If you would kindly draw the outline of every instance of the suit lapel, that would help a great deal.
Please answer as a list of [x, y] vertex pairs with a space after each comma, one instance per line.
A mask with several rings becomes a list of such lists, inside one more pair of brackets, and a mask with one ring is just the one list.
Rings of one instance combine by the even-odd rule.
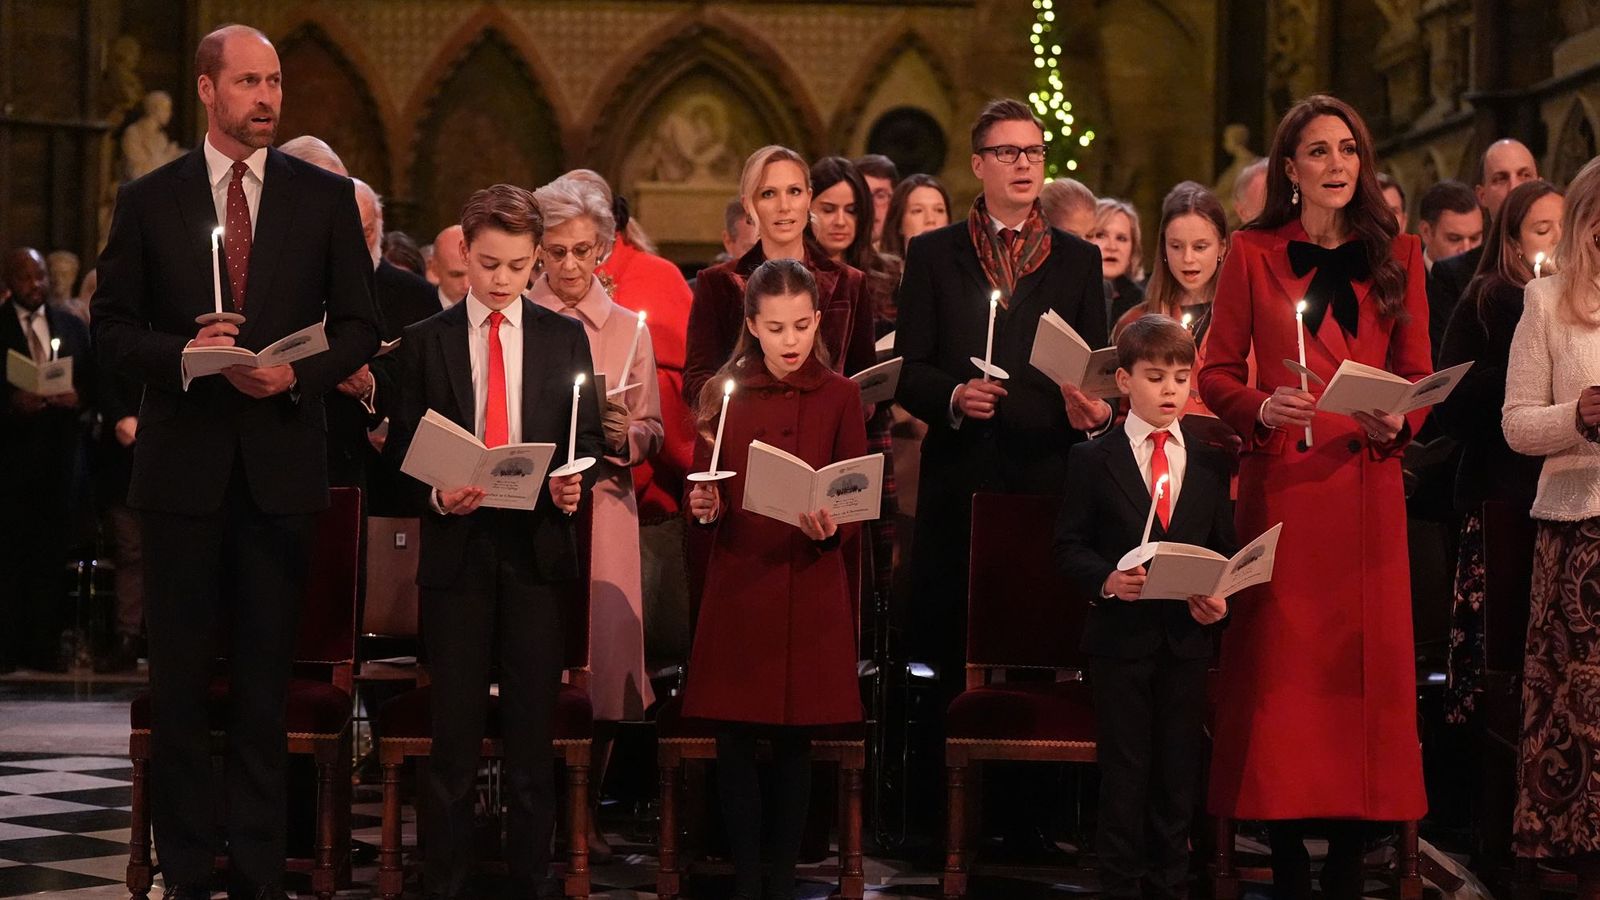
[[987, 300], [992, 287], [988, 278], [984, 272], [977, 251], [972, 242], [969, 228], [963, 227], [958, 236], [956, 258], [958, 265], [982, 291], [982, 298]]
[[[547, 360], [538, 354], [539, 346], [534, 330], [543, 327], [541, 310], [525, 297], [520, 301], [523, 305], [522, 312], [523, 338], [521, 393], [522, 440], [529, 443], [537, 432], [535, 418], [543, 388], [547, 380], [544, 376]], [[595, 386], [595, 382], [591, 381], [587, 384], [586, 398]]]
[[251, 330], [252, 325], [259, 322], [265, 309], [270, 308], [272, 285], [285, 244], [293, 226], [297, 196], [292, 184], [293, 170], [281, 153], [275, 149], [269, 148], [264, 167], [264, 176], [259, 208], [252, 236], [248, 274], [246, 304], [249, 308], [241, 336]]
[[1108, 463], [1112, 476], [1129, 501], [1141, 516], [1147, 515], [1152, 498], [1149, 488], [1141, 474], [1124, 429], [1119, 425], [1107, 438], [1105, 449], [1109, 456]]
[[447, 327], [437, 333], [458, 412], [457, 423], [469, 431], [476, 433], [476, 403], [472, 380], [469, 344], [470, 321], [466, 313], [464, 299], [443, 318]]
[[0, 305], [0, 342], [6, 350], [15, 350], [25, 356], [31, 356], [31, 349], [16, 314], [15, 300], [9, 300]]
[[1044, 263], [1017, 282], [1013, 289], [1012, 295], [1009, 303], [1009, 310], [1014, 314], [1021, 310], [1032, 294], [1045, 278], [1051, 264], [1048, 258]]

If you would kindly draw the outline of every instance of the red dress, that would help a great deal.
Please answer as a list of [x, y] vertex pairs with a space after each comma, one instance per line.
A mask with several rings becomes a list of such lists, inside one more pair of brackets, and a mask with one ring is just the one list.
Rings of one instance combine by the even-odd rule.
[[[819, 725], [858, 721], [863, 717], [857, 678], [857, 629], [845, 558], [860, 525], [840, 525], [839, 541], [820, 546], [795, 526], [741, 509], [749, 444], [756, 439], [794, 454], [816, 468], [866, 453], [866, 438], [858, 387], [853, 382], [828, 370], [813, 357], [787, 379], [776, 381], [761, 362], [750, 363], [729, 403], [719, 468], [742, 473], [720, 483], [722, 511], [717, 522], [691, 655], [684, 704], [684, 715], [706, 719], [786, 725]], [[703, 440], [695, 453], [697, 471], [709, 466], [710, 448]]]
[[[1242, 543], [1283, 522], [1274, 580], [1233, 598], [1231, 623], [1223, 641], [1209, 802], [1212, 813], [1250, 819], [1344, 818], [1389, 821], [1417, 820], [1426, 812], [1417, 726], [1407, 527], [1400, 457], [1402, 445], [1377, 448], [1352, 418], [1320, 412], [1314, 419], [1314, 447], [1300, 451], [1301, 430], [1261, 428], [1256, 420], [1261, 403], [1277, 386], [1300, 384], [1280, 360], [1297, 358], [1294, 304], [1303, 297], [1313, 274], [1297, 279], [1287, 256], [1288, 242], [1309, 240], [1297, 220], [1274, 231], [1237, 231], [1221, 276], [1199, 386], [1207, 405], [1243, 437], [1236, 518]], [[1346, 358], [1415, 380], [1431, 372], [1424, 271], [1418, 239], [1404, 234], [1394, 241], [1393, 256], [1406, 268], [1405, 318], [1382, 318], [1368, 282], [1353, 283], [1359, 305], [1358, 334], [1348, 341], [1330, 310], [1306, 341], [1307, 366], [1326, 381]], [[1409, 434], [1417, 434], [1427, 413], [1408, 416]], [[1248, 377], [1246, 360], [1253, 343], [1257, 362], [1255, 378]]]
[[655, 351], [664, 440], [657, 452], [633, 470], [640, 518], [646, 524], [678, 513], [684, 482], [694, 453], [695, 436], [690, 412], [682, 397], [688, 321], [693, 294], [678, 267], [666, 259], [638, 250], [618, 234], [612, 253], [597, 271], [610, 278], [614, 286], [611, 296], [617, 304], [646, 314], [648, 331]]

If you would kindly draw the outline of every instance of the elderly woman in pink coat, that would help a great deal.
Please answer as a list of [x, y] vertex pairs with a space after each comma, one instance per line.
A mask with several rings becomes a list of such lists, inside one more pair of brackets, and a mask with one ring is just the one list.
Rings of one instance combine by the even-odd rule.
[[[654, 698], [645, 668], [638, 514], [631, 470], [655, 453], [665, 439], [651, 335], [639, 315], [614, 303], [595, 271], [613, 242], [615, 226], [610, 204], [595, 184], [564, 176], [535, 191], [546, 229], [538, 252], [542, 270], [534, 280], [528, 297], [540, 306], [573, 317], [585, 326], [597, 375], [603, 375], [608, 392], [603, 419], [607, 448], [593, 491], [593, 534], [591, 557], [591, 695], [596, 723], [592, 769], [595, 799], [603, 784], [617, 721], [639, 719]], [[593, 823], [589, 840], [591, 859], [608, 859], [611, 850]]]

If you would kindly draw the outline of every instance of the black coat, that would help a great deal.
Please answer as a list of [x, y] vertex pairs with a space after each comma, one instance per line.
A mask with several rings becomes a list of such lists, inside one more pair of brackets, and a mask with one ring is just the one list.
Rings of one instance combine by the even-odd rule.
[[1434, 262], [1427, 276], [1427, 294], [1429, 306], [1429, 329], [1435, 367], [1440, 369], [1441, 353], [1446, 329], [1456, 308], [1479, 267], [1484, 248], [1480, 245], [1461, 254]]
[[[296, 389], [263, 399], [248, 398], [219, 375], [197, 379], [183, 390], [180, 353], [198, 329], [195, 318], [213, 309], [210, 236], [217, 223], [202, 147], [120, 188], [108, 243], [100, 258], [91, 314], [97, 348], [105, 365], [143, 382], [144, 392], [128, 502], [133, 508], [197, 515], [219, 510], [236, 464], [241, 464], [257, 507], [272, 515], [313, 513], [328, 506], [324, 395], [371, 356], [379, 341], [372, 299], [372, 265], [362, 234], [351, 181], [269, 148], [249, 264], [250, 295], [237, 344], [254, 351], [325, 318], [330, 350], [294, 363]], [[228, 279], [222, 278], [225, 308], [232, 308]]]
[[[51, 337], [61, 339], [59, 356], [73, 358], [73, 382], [79, 400], [75, 407], [48, 406], [36, 413], [22, 414], [13, 406], [18, 390], [5, 381], [3, 406], [0, 410], [0, 470], [6, 474], [0, 481], [0, 498], [5, 498], [4, 515], [15, 522], [21, 517], [36, 523], [44, 519], [66, 522], [67, 506], [72, 497], [83, 431], [81, 418], [85, 409], [91, 406], [95, 395], [96, 371], [87, 327], [75, 316], [45, 304], [46, 316]], [[0, 304], [0, 355], [12, 350], [27, 356], [31, 348], [10, 300]]]
[[[1054, 552], [1057, 567], [1070, 586], [1068, 602], [1092, 602], [1081, 641], [1082, 650], [1092, 654], [1131, 659], [1149, 655], [1166, 643], [1179, 658], [1205, 658], [1213, 654], [1216, 626], [1199, 626], [1183, 600], [1140, 600], [1100, 599], [1103, 586], [1121, 556], [1139, 544], [1151, 504], [1149, 487], [1141, 475], [1122, 423], [1100, 437], [1072, 448], [1068, 469], [1067, 499], [1057, 521]], [[1223, 451], [1203, 444], [1190, 430], [1184, 429], [1187, 462], [1176, 506], [1171, 511], [1171, 529], [1164, 529], [1158, 519], [1154, 522], [1150, 538], [1199, 545], [1231, 557], [1238, 550], [1230, 490], [1231, 461]]]
[[[400, 408], [392, 415], [385, 456], [397, 468], [404, 459], [423, 415], [431, 408], [471, 432], [476, 426], [475, 395], [471, 377], [467, 306], [465, 301], [407, 328], [397, 353]], [[474, 527], [512, 528], [532, 541], [540, 577], [550, 583], [577, 577], [578, 570], [572, 518], [563, 514], [545, 494], [532, 511], [483, 508], [467, 516], [437, 514], [428, 499], [431, 488], [409, 477], [412, 507], [423, 511], [417, 584], [433, 589], [454, 586], [466, 556], [467, 541]], [[580, 323], [521, 298], [523, 337], [521, 407], [523, 443], [555, 443], [552, 469], [566, 460], [571, 409], [571, 388], [575, 375], [583, 372], [587, 386], [595, 383], [588, 339]], [[597, 403], [582, 402], [579, 409], [576, 456], [602, 457], [604, 444]], [[591, 484], [597, 467], [585, 474], [586, 485]]]
[[1482, 312], [1478, 304], [1460, 303], [1456, 308], [1445, 332], [1440, 355], [1441, 368], [1472, 360], [1474, 364], [1448, 398], [1434, 409], [1433, 416], [1446, 434], [1459, 441], [1461, 456], [1455, 475], [1454, 506], [1460, 512], [1476, 511], [1485, 500], [1507, 502], [1525, 511], [1532, 507], [1543, 459], [1516, 453], [1507, 444], [1501, 424], [1510, 347], [1523, 308], [1524, 288], [1498, 278], [1483, 297]]

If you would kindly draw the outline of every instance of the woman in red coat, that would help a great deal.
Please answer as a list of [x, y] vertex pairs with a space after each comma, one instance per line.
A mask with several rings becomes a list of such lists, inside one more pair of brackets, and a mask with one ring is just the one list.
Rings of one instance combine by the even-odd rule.
[[[1283, 522], [1274, 579], [1239, 598], [1223, 645], [1209, 805], [1215, 814], [1271, 822], [1275, 892], [1282, 897], [1310, 897], [1309, 861], [1302, 840], [1307, 819], [1325, 819], [1330, 845], [1321, 888], [1330, 896], [1355, 897], [1360, 894], [1361, 821], [1414, 821], [1426, 811], [1416, 719], [1412, 629], [1401, 453], [1426, 416], [1315, 413], [1316, 381], [1308, 394], [1281, 360], [1297, 360], [1296, 303], [1305, 299], [1305, 364], [1325, 382], [1347, 358], [1415, 380], [1431, 372], [1423, 262], [1416, 237], [1401, 235], [1380, 194], [1371, 135], [1353, 108], [1332, 97], [1317, 94], [1295, 105], [1280, 123], [1269, 158], [1267, 210], [1250, 226], [1236, 233], [1218, 286], [1200, 389], [1208, 406], [1243, 437], [1236, 518], [1241, 541]], [[1258, 365], [1252, 380], [1245, 361], [1253, 346]], [[1303, 442], [1307, 423], [1314, 433], [1310, 447]]]
[[[756, 763], [757, 739], [771, 741], [774, 771], [770, 897], [790, 898], [810, 793], [809, 735], [812, 727], [859, 721], [862, 715], [856, 676], [856, 629], [843, 540], [859, 526], [836, 526], [824, 510], [788, 524], [742, 509], [744, 478], [739, 475], [720, 483], [699, 485], [690, 493], [689, 514], [716, 529], [686, 684], [684, 714], [716, 721], [719, 785], [736, 871], [735, 900], [760, 898], [762, 803]], [[719, 470], [747, 471], [749, 443], [757, 439], [797, 456], [816, 468], [866, 453], [866, 437], [858, 386], [828, 368], [825, 348], [816, 341], [821, 316], [815, 279], [798, 260], [771, 260], [756, 268], [749, 281], [740, 343], [699, 405], [700, 432], [708, 439], [721, 409], [724, 378], [736, 383], [724, 420]], [[703, 441], [697, 453], [697, 469], [708, 465], [711, 448]]]

